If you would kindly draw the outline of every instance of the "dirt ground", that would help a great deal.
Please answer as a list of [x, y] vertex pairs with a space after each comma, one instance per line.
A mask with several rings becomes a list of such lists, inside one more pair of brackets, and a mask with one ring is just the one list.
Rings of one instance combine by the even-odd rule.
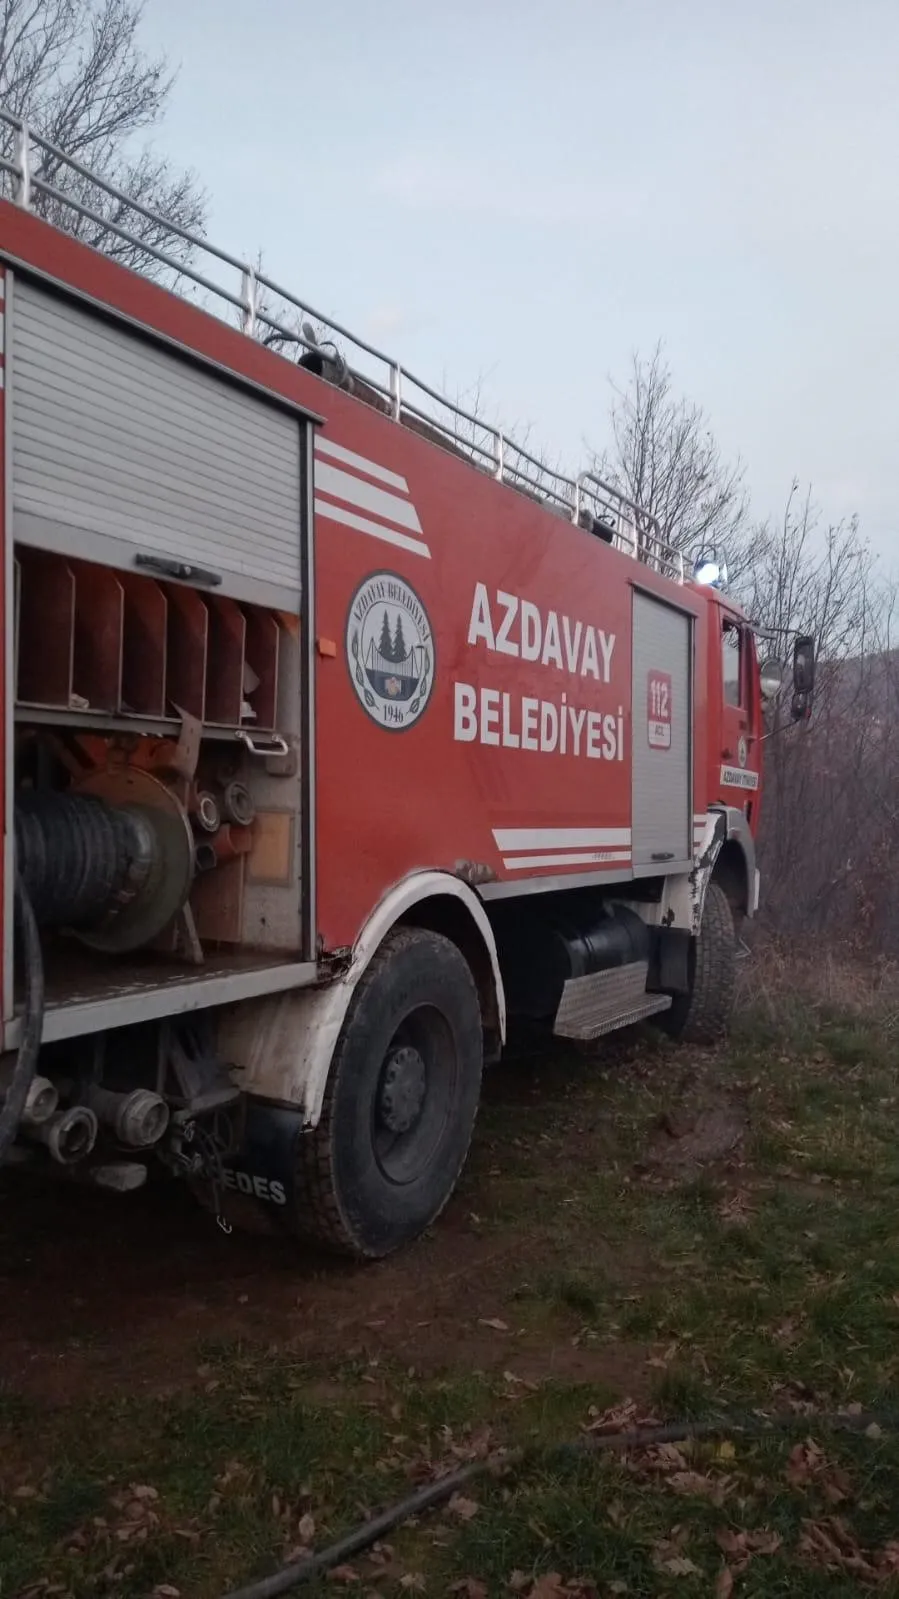
[[[449, 1365], [488, 1370], [510, 1362], [509, 1342], [483, 1323], [501, 1318], [503, 1301], [527, 1275], [529, 1262], [545, 1254], [556, 1206], [560, 1151], [576, 1163], [580, 1147], [592, 1163], [603, 1146], [582, 1076], [569, 1082], [563, 1065], [542, 1069], [503, 1067], [492, 1075], [472, 1159], [459, 1191], [430, 1235], [384, 1263], [362, 1268], [317, 1256], [281, 1239], [222, 1232], [182, 1186], [163, 1179], [130, 1196], [110, 1196], [60, 1182], [37, 1186], [7, 1177], [0, 1195], [0, 1381], [13, 1390], [63, 1402], [75, 1392], [129, 1390], [166, 1393], [194, 1381], [202, 1348], [243, 1341], [288, 1347], [300, 1357], [338, 1359], [385, 1354], [423, 1371]], [[516, 1371], [523, 1377], [604, 1378], [617, 1388], [629, 1374], [631, 1351], [587, 1351], [538, 1329], [515, 1338]], [[484, 1224], [505, 1198], [504, 1167], [508, 1152], [517, 1159], [531, 1204], [519, 1215], [507, 1203], [499, 1226]], [[597, 1236], [595, 1255], [614, 1271], [612, 1253]], [[537, 1130], [543, 1107], [555, 1124], [552, 1135]], [[541, 1194], [550, 1208], [541, 1216]]]
[[86, 1192], [40, 1194], [28, 1216], [28, 1239], [6, 1235], [0, 1285], [0, 1372], [14, 1386], [41, 1389], [119, 1381], [126, 1372], [130, 1383], [164, 1388], [185, 1375], [181, 1354], [203, 1340], [270, 1340], [312, 1355], [382, 1347], [400, 1355], [408, 1350], [419, 1364], [437, 1352], [448, 1361], [456, 1355], [480, 1359], [479, 1345], [492, 1347], [468, 1325], [496, 1310], [495, 1274], [509, 1258], [528, 1249], [527, 1237], [507, 1239], [499, 1246], [476, 1236], [455, 1204], [430, 1240], [379, 1266], [360, 1268], [317, 1259], [286, 1242], [236, 1233], [226, 1238], [182, 1191], [159, 1188], [118, 1207]]

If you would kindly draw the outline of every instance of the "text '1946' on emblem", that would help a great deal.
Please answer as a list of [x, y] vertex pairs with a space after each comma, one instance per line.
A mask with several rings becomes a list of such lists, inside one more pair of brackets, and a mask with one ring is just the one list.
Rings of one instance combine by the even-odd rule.
[[389, 730], [401, 731], [411, 727], [423, 714], [433, 689], [435, 657], [432, 629], [425, 607], [415, 591], [401, 578], [389, 572], [378, 572], [368, 577], [355, 591], [348, 612], [346, 631], [346, 653], [351, 679], [360, 703], [373, 720]]

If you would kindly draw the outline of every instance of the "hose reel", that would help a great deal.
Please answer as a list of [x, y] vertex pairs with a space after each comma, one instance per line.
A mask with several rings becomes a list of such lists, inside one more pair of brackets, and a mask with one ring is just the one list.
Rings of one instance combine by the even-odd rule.
[[69, 792], [23, 791], [17, 798], [15, 819], [17, 864], [39, 926], [65, 929], [94, 950], [112, 954], [123, 953], [149, 945], [163, 932], [187, 901], [195, 870], [194, 840], [187, 813], [176, 795], [159, 778], [134, 766], [95, 771]]

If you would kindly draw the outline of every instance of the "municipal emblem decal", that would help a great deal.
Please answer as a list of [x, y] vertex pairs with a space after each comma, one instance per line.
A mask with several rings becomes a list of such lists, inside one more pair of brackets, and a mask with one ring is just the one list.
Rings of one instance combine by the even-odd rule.
[[428, 703], [434, 680], [434, 641], [428, 615], [417, 593], [401, 578], [389, 572], [379, 572], [367, 578], [356, 591], [350, 603], [346, 629], [346, 654], [352, 682], [361, 704], [372, 719], [389, 730], [404, 730], [418, 721]]
[[746, 768], [748, 757], [748, 750], [746, 738], [741, 736], [738, 745], [738, 760], [741, 770]]

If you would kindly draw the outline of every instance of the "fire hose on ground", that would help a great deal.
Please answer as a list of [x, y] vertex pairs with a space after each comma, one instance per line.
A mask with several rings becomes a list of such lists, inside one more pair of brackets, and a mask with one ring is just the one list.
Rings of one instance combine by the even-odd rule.
[[617, 1452], [737, 1434], [747, 1438], [804, 1429], [813, 1421], [834, 1430], [865, 1434], [870, 1429], [895, 1428], [899, 1423], [899, 1410], [858, 1412], [837, 1412], [802, 1415], [792, 1413], [770, 1416], [752, 1413], [701, 1421], [683, 1421], [657, 1426], [644, 1426], [625, 1431], [592, 1434], [548, 1448], [535, 1446], [500, 1452], [468, 1464], [427, 1485], [361, 1525], [319, 1553], [288, 1564], [275, 1573], [225, 1595], [222, 1599], [275, 1599], [332, 1570], [361, 1553], [411, 1519], [442, 1504], [478, 1477], [567, 1457], [577, 1459], [602, 1451]]

